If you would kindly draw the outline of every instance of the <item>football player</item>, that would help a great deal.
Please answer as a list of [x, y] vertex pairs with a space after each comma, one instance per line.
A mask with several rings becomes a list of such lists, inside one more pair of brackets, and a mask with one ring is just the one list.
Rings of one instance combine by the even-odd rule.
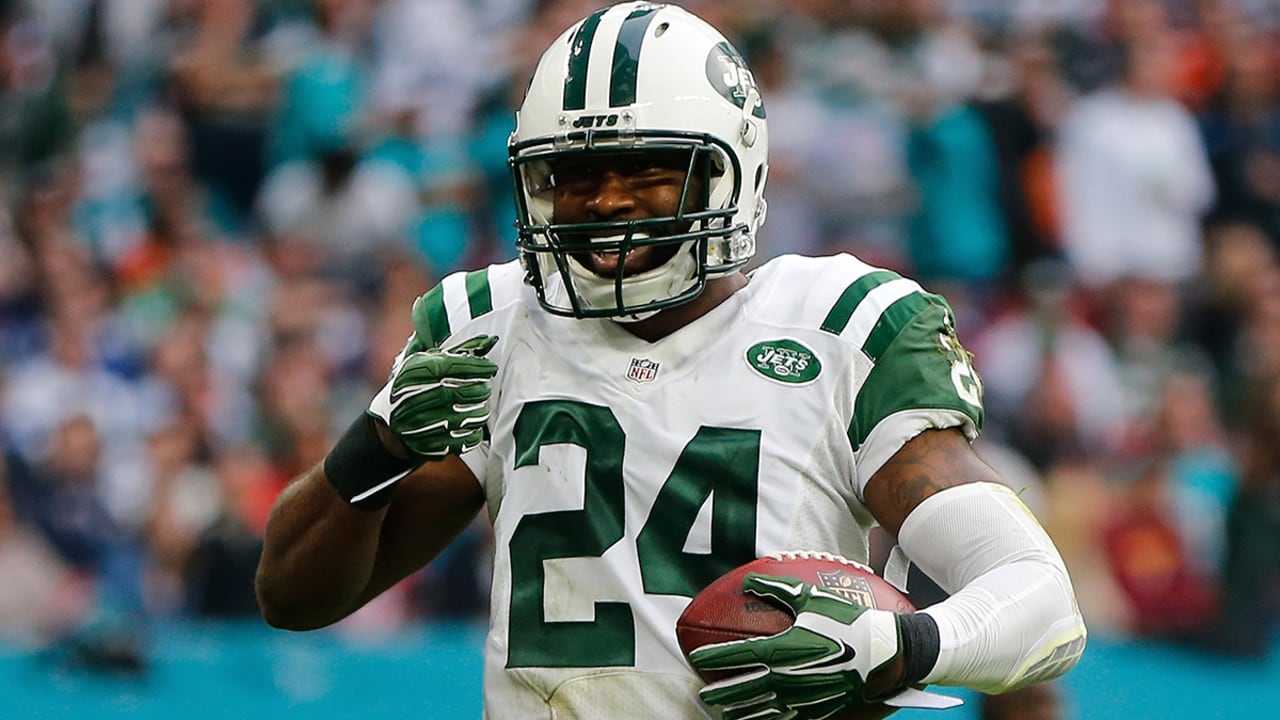
[[[820, 718], [862, 703], [937, 706], [948, 704], [911, 688], [925, 684], [964, 686], [995, 693], [1060, 675], [1080, 657], [1086, 634], [1061, 557], [1034, 517], [969, 446], [982, 421], [981, 388], [946, 301], [909, 279], [849, 257], [781, 257], [745, 273], [765, 211], [768, 134], [765, 106], [750, 70], [734, 47], [705, 22], [676, 6], [631, 1], [596, 11], [559, 36], [537, 65], [508, 147], [519, 212], [519, 261], [448, 276], [411, 308], [415, 331], [394, 363], [388, 382], [321, 463], [291, 484], [273, 509], [256, 585], [263, 615], [274, 626], [305, 630], [336, 622], [432, 559], [486, 506], [496, 537], [490, 628], [485, 650], [485, 709], [488, 718]], [[693, 595], [722, 573], [767, 552], [808, 549], [866, 561], [869, 529], [879, 523], [897, 538], [901, 552], [951, 594], [947, 601], [907, 615], [864, 608], [821, 588], [771, 577], [749, 577], [747, 590], [788, 603], [797, 614], [796, 626], [776, 636], [708, 646], [686, 659], [677, 646], [674, 623]], [[729, 679], [705, 686], [690, 665], [734, 671]]]

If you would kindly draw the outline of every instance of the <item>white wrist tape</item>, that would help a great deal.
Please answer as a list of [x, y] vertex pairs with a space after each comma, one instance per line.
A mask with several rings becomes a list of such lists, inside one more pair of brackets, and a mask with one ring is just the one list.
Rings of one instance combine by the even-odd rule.
[[993, 483], [974, 483], [946, 489], [926, 499], [906, 518], [899, 532], [899, 542], [907, 555], [951, 597], [923, 611], [936, 619], [940, 634], [941, 648], [937, 663], [923, 681], [930, 684], [963, 686], [995, 694], [1061, 675], [1076, 663], [1084, 649], [1086, 633], [1067, 571], [1057, 550], [1035, 517], [1008, 487]]

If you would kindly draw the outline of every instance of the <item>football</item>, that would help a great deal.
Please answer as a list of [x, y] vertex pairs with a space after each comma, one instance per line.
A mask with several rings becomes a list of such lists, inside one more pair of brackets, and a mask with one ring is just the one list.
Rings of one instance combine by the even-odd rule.
[[[775, 634], [789, 628], [795, 619], [788, 609], [770, 600], [746, 593], [742, 588], [742, 581], [749, 572], [795, 578], [830, 590], [869, 607], [901, 613], [913, 612], [915, 608], [903, 594], [865, 565], [830, 554], [813, 552], [788, 552], [768, 555], [749, 562], [719, 577], [695, 596], [676, 622], [678, 644], [686, 656], [695, 649], [708, 644]], [[898, 709], [881, 704], [852, 708], [836, 716], [836, 720], [867, 720], [884, 717]], [[698, 672], [704, 680], [711, 682], [729, 676], [728, 672]]]

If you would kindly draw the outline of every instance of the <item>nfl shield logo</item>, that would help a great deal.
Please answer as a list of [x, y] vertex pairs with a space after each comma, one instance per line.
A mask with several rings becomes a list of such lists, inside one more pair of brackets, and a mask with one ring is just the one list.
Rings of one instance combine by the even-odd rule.
[[638, 383], [647, 383], [655, 380], [659, 369], [659, 363], [645, 358], [632, 358], [629, 369], [627, 373], [627, 378], [632, 381]]
[[875, 598], [869, 584], [865, 579], [853, 576], [843, 572], [837, 571], [829, 573], [821, 572], [817, 573], [821, 586], [858, 604], [871, 608], [876, 608]]

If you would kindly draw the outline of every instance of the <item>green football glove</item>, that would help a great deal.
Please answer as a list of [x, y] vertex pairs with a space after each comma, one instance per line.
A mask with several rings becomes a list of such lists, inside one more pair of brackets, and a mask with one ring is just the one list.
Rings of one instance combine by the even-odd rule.
[[[699, 670], [744, 670], [731, 678], [709, 684], [699, 693], [706, 704], [723, 706], [723, 720], [751, 720], [776, 719], [821, 720], [854, 705], [886, 702], [898, 706], [942, 706], [934, 702], [903, 702], [901, 682], [881, 680], [878, 675], [891, 667], [904, 654], [900, 615], [887, 611], [870, 609], [827, 590], [796, 579], [748, 573], [743, 583], [744, 591], [781, 602], [797, 616], [792, 628], [771, 636], [706, 645], [693, 651], [688, 660]], [[868, 684], [885, 686], [878, 698], [868, 694]]]
[[489, 383], [498, 367], [485, 357], [497, 341], [498, 337], [480, 335], [447, 349], [435, 348], [415, 351], [412, 343], [394, 367], [387, 387], [375, 397], [368, 412], [383, 421], [419, 460], [441, 459], [448, 455], [467, 452], [480, 444], [489, 414], [487, 403], [491, 392]]

